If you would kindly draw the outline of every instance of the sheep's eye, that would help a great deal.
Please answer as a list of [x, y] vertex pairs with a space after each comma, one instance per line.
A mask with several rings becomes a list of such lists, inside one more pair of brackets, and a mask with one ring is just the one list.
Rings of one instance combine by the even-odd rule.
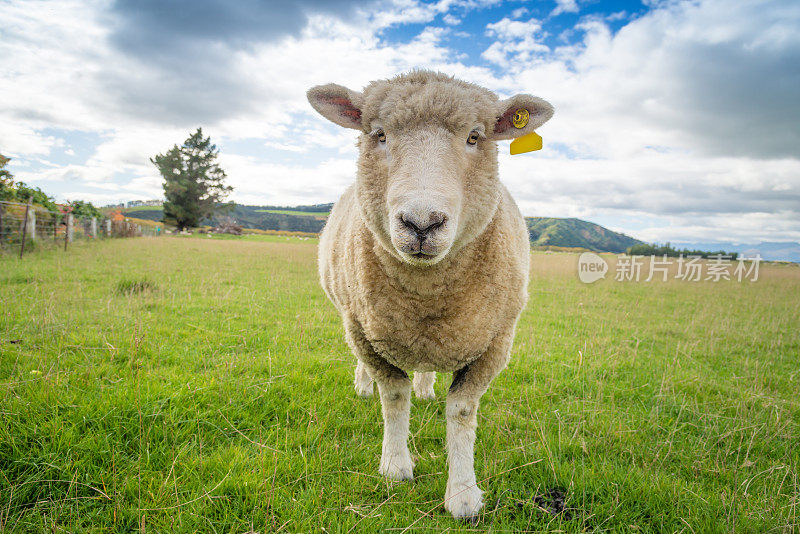
[[376, 133], [377, 138], [380, 143], [385, 143], [386, 141], [386, 136], [385, 132], [381, 129], [379, 129]]
[[471, 132], [466, 142], [470, 145], [476, 145], [479, 137], [479, 133], [476, 131], [472, 131], [474, 132]]

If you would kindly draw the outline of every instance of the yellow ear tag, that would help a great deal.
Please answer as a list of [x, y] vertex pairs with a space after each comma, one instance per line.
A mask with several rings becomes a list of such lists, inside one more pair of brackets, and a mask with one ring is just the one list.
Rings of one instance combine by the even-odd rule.
[[521, 108], [517, 109], [512, 117], [512, 123], [515, 128], [520, 129], [525, 127], [528, 123], [529, 117], [529, 113], [527, 109]]
[[530, 133], [513, 140], [510, 145], [510, 154], [513, 155], [542, 149], [543, 144], [542, 141], [542, 137], [535, 132]]

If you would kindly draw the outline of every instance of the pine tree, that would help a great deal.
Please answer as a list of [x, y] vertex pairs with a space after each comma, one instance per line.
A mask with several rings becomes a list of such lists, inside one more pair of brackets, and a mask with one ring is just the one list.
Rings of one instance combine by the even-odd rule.
[[163, 154], [156, 155], [151, 161], [158, 169], [164, 180], [163, 187], [166, 200], [164, 204], [164, 222], [176, 225], [179, 231], [186, 228], [197, 227], [202, 220], [212, 216], [214, 212], [233, 189], [225, 184], [226, 174], [216, 162], [219, 151], [215, 145], [211, 143], [210, 137], [203, 137], [202, 129], [198, 128], [196, 132], [190, 135], [181, 146], [176, 145]]

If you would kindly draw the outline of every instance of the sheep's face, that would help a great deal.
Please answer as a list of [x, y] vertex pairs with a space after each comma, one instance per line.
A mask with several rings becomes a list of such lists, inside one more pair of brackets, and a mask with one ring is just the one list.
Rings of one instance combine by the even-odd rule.
[[[423, 266], [437, 263], [447, 255], [463, 232], [467, 224], [492, 212], [497, 203], [496, 168], [496, 148], [485, 140], [485, 127], [479, 123], [453, 130], [435, 121], [406, 126], [388, 118], [372, 121], [371, 131], [360, 138], [361, 166], [370, 169], [359, 175], [358, 188], [360, 197], [371, 200], [369, 219], [373, 219], [376, 231], [390, 242], [393, 252], [407, 263]], [[482, 204], [483, 208], [476, 205], [464, 210], [465, 204]], [[483, 202], [472, 202], [480, 197]]]
[[[484, 230], [493, 217], [500, 199], [497, 174], [497, 140], [511, 138], [526, 134], [546, 121], [552, 114], [552, 107], [543, 100], [524, 94], [502, 102], [488, 90], [438, 74], [417, 70], [411, 74], [370, 84], [362, 94], [334, 85], [317, 87], [309, 91], [309, 100], [320, 113], [340, 125], [360, 129], [357, 192], [362, 217], [383, 246], [404, 262], [421, 267], [435, 265], [448, 256], [456, 253]], [[527, 110], [530, 116], [528, 123], [518, 128], [512, 125], [511, 117], [521, 108]]]

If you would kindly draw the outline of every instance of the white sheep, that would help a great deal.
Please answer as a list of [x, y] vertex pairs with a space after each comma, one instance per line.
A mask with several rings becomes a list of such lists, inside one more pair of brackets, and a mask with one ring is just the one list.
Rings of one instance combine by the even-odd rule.
[[492, 91], [431, 71], [414, 71], [391, 79], [372, 82], [360, 93], [332, 83], [308, 90], [309, 103], [326, 118], [341, 126], [360, 130], [357, 179], [334, 206], [319, 242], [319, 266], [322, 285], [343, 318], [347, 341], [358, 361], [355, 373], [355, 390], [364, 397], [372, 394], [372, 382], [377, 383], [384, 420], [384, 436], [379, 471], [389, 479], [412, 479], [414, 465], [407, 446], [412, 382], [407, 373], [414, 370], [413, 388], [418, 398], [434, 398], [435, 372], [455, 372], [446, 403], [449, 478], [443, 506], [457, 518], [474, 517], [482, 507], [482, 492], [476, 484], [473, 461], [479, 399], [509, 359], [516, 322], [527, 301], [530, 249], [525, 222], [506, 188], [498, 181], [496, 141], [526, 135], [552, 117], [553, 107], [541, 98], [521, 94], [501, 102]]

